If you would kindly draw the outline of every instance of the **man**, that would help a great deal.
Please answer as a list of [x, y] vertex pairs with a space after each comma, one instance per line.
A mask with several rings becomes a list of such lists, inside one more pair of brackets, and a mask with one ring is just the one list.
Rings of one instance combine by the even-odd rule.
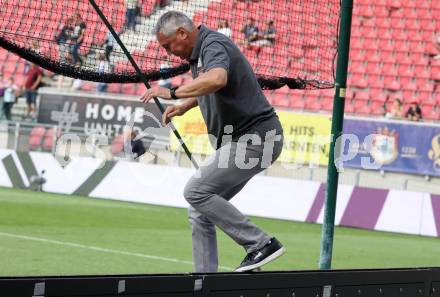
[[406, 113], [406, 117], [411, 121], [420, 121], [422, 118], [422, 112], [417, 100], [412, 100], [410, 106], [408, 109]]
[[276, 29], [273, 20], [270, 20], [267, 25], [266, 31], [265, 32], [263, 38], [268, 41], [270, 46], [273, 46], [275, 42], [276, 33]]
[[244, 33], [246, 43], [249, 43], [247, 44], [257, 41], [259, 38], [259, 30], [255, 23], [255, 19], [251, 18], [249, 19], [248, 19], [245, 25], [242, 30], [243, 35]]
[[[105, 48], [105, 56], [106, 60], [110, 63], [110, 56], [114, 48], [117, 43], [114, 37], [111, 33], [112, 32], [108, 31], [106, 37], [104, 44]], [[116, 25], [114, 21], [111, 26], [115, 26]]]
[[43, 73], [40, 67], [35, 64], [31, 64], [30, 68], [27, 74], [25, 85], [26, 93], [26, 100], [28, 108], [27, 111], [27, 117], [35, 118], [35, 110], [37, 94], [37, 90], [41, 85], [42, 81]]
[[6, 120], [10, 121], [11, 119], [11, 112], [12, 106], [16, 103], [17, 99], [17, 98], [20, 94], [20, 91], [18, 87], [14, 82], [14, 77], [10, 76], [4, 90], [3, 105], [3, 110]]
[[71, 17], [66, 20], [66, 22], [63, 26], [60, 31], [55, 38], [56, 41], [59, 46], [59, 49], [60, 63], [66, 64], [67, 62], [71, 60], [69, 48], [70, 44], [69, 46], [70, 39], [73, 33], [74, 27], [74, 21]]
[[83, 62], [81, 56], [80, 58], [79, 49], [85, 37], [85, 33], [86, 25], [82, 18], [80, 13], [76, 13], [75, 16], [74, 27], [73, 32], [70, 38], [71, 46], [72, 63], [77, 67], [81, 66]]
[[125, 27], [130, 30], [135, 31], [136, 23], [136, 14], [138, 3], [138, 1], [136, 0], [125, 0], [126, 12], [126, 16]]
[[168, 107], [163, 115], [164, 125], [173, 117], [182, 114], [199, 105], [216, 152], [200, 168], [187, 184], [184, 191], [184, 197], [190, 203], [189, 220], [192, 226], [193, 256], [196, 272], [215, 272], [218, 268], [218, 258], [215, 225], [222, 230], [236, 242], [245, 248], [247, 255], [236, 271], [246, 271], [253, 270], [275, 259], [284, 253], [284, 248], [277, 240], [262, 231], [229, 202], [246, 184], [253, 176], [267, 168], [280, 155], [282, 148], [282, 129], [276, 113], [265, 97], [249, 63], [232, 41], [221, 33], [210, 30], [203, 25], [197, 28], [185, 14], [175, 11], [170, 11], [161, 16], [156, 25], [155, 32], [159, 43], [168, 53], [189, 61], [194, 80], [176, 88], [170, 89], [155, 87], [146, 91], [141, 100], [146, 103], [155, 96], [165, 99], [185, 99], [182, 104]]
[[130, 134], [130, 142], [133, 155], [133, 158], [136, 160], [140, 157], [146, 152], [144, 144], [141, 138], [136, 139], [136, 138], [138, 135], [139, 134], [135, 131], [132, 131]]

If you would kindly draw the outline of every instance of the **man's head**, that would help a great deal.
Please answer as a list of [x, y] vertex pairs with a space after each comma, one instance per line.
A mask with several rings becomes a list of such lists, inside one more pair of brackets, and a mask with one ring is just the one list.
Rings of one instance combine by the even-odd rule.
[[197, 36], [197, 30], [191, 19], [181, 12], [175, 11], [169, 11], [160, 17], [155, 27], [154, 32], [156, 35], [158, 41], [165, 50], [167, 51], [168, 55], [172, 54], [183, 59], [189, 59], [196, 42]]
[[403, 105], [402, 104], [401, 100], [396, 98], [394, 101], [394, 106], [395, 108], [399, 108]]
[[251, 19], [250, 17], [247, 21], [247, 24], [250, 25], [254, 26], [255, 24], [255, 19], [251, 17]]
[[75, 12], [74, 19], [76, 23], [82, 21], [82, 19], [81, 14], [77, 12], [76, 14]]

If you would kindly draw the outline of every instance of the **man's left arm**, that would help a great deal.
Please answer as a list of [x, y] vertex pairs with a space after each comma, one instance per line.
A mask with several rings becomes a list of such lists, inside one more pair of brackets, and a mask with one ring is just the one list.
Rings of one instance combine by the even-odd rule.
[[[179, 87], [175, 92], [176, 98], [185, 98], [198, 97], [213, 93], [225, 87], [228, 81], [228, 74], [230, 63], [230, 59], [224, 46], [217, 42], [213, 42], [204, 49], [203, 54], [203, 61], [205, 72], [199, 74], [199, 76], [193, 80]], [[156, 96], [165, 99], [171, 99], [170, 90], [166, 88], [157, 87], [147, 90], [146, 93], [140, 99], [145, 103], [147, 102]]]

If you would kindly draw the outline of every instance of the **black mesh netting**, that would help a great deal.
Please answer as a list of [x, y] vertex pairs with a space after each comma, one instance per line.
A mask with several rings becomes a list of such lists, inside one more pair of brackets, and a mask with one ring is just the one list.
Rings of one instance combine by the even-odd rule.
[[[275, 89], [287, 85], [291, 88], [303, 89], [332, 87], [334, 83], [334, 62], [337, 48], [338, 22], [340, 6], [340, 0], [277, 1], [273, 0], [259, 1], [220, 1], [198, 0], [177, 1], [155, 0], [97, 0], [96, 2], [119, 36], [148, 80], [172, 77], [187, 72], [189, 67], [185, 62], [173, 57], [169, 57], [156, 41], [152, 31], [159, 16], [169, 10], [178, 10], [184, 12], [193, 19], [196, 24], [204, 24], [213, 29], [217, 29], [232, 38], [252, 64], [264, 89]], [[90, 3], [86, 0], [67, 1], [49, 0], [0, 0], [0, 46], [55, 73], [86, 80], [112, 83], [141, 82], [140, 78]]]

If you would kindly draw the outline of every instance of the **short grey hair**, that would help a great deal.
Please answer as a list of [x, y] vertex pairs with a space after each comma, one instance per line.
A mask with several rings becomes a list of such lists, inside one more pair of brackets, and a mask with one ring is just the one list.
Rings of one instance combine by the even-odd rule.
[[168, 11], [161, 16], [157, 22], [154, 29], [154, 33], [156, 36], [159, 32], [167, 36], [174, 34], [179, 27], [185, 28], [187, 30], [191, 32], [195, 30], [195, 26], [191, 19], [185, 14], [181, 12], [177, 11]]

